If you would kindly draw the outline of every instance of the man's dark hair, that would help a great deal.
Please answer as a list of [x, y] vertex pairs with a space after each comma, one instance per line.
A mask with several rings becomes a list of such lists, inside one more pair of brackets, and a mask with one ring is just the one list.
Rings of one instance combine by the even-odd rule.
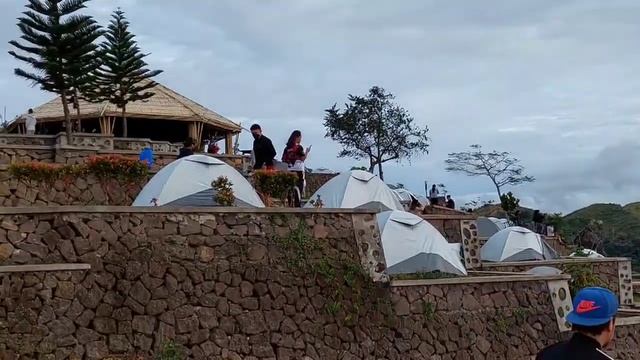
[[33, 109], [29, 108], [31, 109], [28, 109], [28, 113], [31, 114], [33, 113]]
[[256, 124], [253, 124], [250, 128], [251, 131], [257, 130], [261, 130], [261, 129], [260, 125]]
[[447, 195], [447, 199], [451, 199], [451, 195]]
[[190, 138], [187, 138], [184, 142], [184, 147], [189, 147], [194, 145], [195, 143], [194, 139], [193, 139], [189, 137]]
[[608, 328], [611, 322], [615, 322], [615, 318], [610, 321], [604, 324], [595, 326], [590, 326], [572, 325], [572, 329], [573, 331], [582, 333], [594, 336], [598, 336]]

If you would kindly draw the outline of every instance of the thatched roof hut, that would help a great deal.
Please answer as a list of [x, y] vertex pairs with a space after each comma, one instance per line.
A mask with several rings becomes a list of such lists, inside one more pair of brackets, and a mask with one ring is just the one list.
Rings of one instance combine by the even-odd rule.
[[[160, 84], [151, 90], [156, 94], [147, 100], [129, 103], [126, 109], [126, 113], [128, 125], [128, 138], [149, 138], [153, 140], [176, 142], [181, 142], [189, 136], [199, 141], [212, 138], [230, 140], [232, 135], [241, 132], [240, 125]], [[74, 124], [74, 131], [118, 136], [122, 136], [121, 109], [110, 103], [91, 103], [80, 99], [79, 106], [80, 129], [77, 128], [77, 110], [70, 105], [71, 117]], [[59, 97], [33, 109], [38, 122], [37, 133], [45, 133], [52, 134], [64, 130], [64, 114], [60, 98]], [[12, 132], [23, 132], [24, 119], [18, 119], [12, 123], [9, 129]]]

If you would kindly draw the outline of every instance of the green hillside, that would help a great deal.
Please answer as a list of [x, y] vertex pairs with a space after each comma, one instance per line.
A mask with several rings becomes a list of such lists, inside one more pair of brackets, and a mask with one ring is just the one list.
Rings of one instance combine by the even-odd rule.
[[630, 212], [639, 217], [640, 217], [640, 202], [636, 202], [625, 205], [623, 208], [624, 209], [629, 212]]
[[597, 220], [602, 221], [602, 231], [604, 239], [604, 247], [605, 251], [608, 256], [619, 256], [630, 257], [634, 259], [635, 264], [640, 264], [640, 216], [636, 211], [640, 210], [640, 202], [623, 207], [617, 204], [594, 204], [574, 212], [564, 217], [563, 232], [566, 238], [571, 241], [575, 236], [579, 232], [592, 220]]

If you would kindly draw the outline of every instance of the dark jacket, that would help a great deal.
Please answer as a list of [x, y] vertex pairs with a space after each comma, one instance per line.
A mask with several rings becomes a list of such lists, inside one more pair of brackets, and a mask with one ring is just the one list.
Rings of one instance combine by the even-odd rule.
[[180, 158], [181, 158], [192, 155], [194, 154], [193, 149], [184, 147], [179, 150], [178, 160]]
[[553, 345], [543, 350], [537, 355], [536, 360], [612, 360], [613, 358], [607, 355], [601, 348], [600, 344], [595, 340], [585, 335], [576, 332], [569, 341]]
[[253, 151], [255, 160], [254, 169], [260, 169], [266, 166], [270, 167], [274, 165], [273, 161], [275, 157], [276, 153], [275, 149], [270, 139], [263, 135], [258, 138], [254, 140], [253, 147]]

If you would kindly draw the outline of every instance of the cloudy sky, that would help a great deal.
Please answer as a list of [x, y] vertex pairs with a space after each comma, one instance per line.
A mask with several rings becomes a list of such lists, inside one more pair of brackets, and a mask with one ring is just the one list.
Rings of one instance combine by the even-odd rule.
[[[158, 81], [246, 126], [258, 121], [280, 150], [292, 129], [302, 129], [305, 143], [314, 145], [308, 166], [343, 170], [358, 164], [353, 160], [336, 158], [338, 146], [324, 138], [323, 110], [335, 103], [342, 104], [349, 93], [362, 94], [375, 84], [395, 93], [397, 102], [411, 112], [418, 123], [429, 125], [432, 139], [431, 152], [408, 163], [387, 165], [385, 173], [388, 182], [400, 182], [417, 191], [423, 191], [423, 181], [444, 183], [460, 204], [470, 199], [494, 197], [490, 181], [444, 172], [444, 162], [449, 152], [461, 151], [475, 142], [488, 148], [513, 152], [538, 181], [514, 189], [524, 204], [550, 211], [567, 212], [594, 202], [627, 202], [640, 200], [640, 66], [640, 0], [493, 0], [489, 1], [407, 0], [395, 2], [379, 0], [241, 0], [189, 1], [159, 0], [92, 0], [88, 11], [105, 24], [112, 10], [119, 5], [126, 12], [152, 67], [165, 70]], [[0, 54], [0, 106], [6, 105], [10, 117], [51, 98], [11, 73], [17, 64], [9, 55]], [[9, 50], [8, 41], [19, 36], [14, 23], [26, 0], [0, 0], [0, 42]], [[250, 145], [250, 136], [243, 134], [241, 144]]]

